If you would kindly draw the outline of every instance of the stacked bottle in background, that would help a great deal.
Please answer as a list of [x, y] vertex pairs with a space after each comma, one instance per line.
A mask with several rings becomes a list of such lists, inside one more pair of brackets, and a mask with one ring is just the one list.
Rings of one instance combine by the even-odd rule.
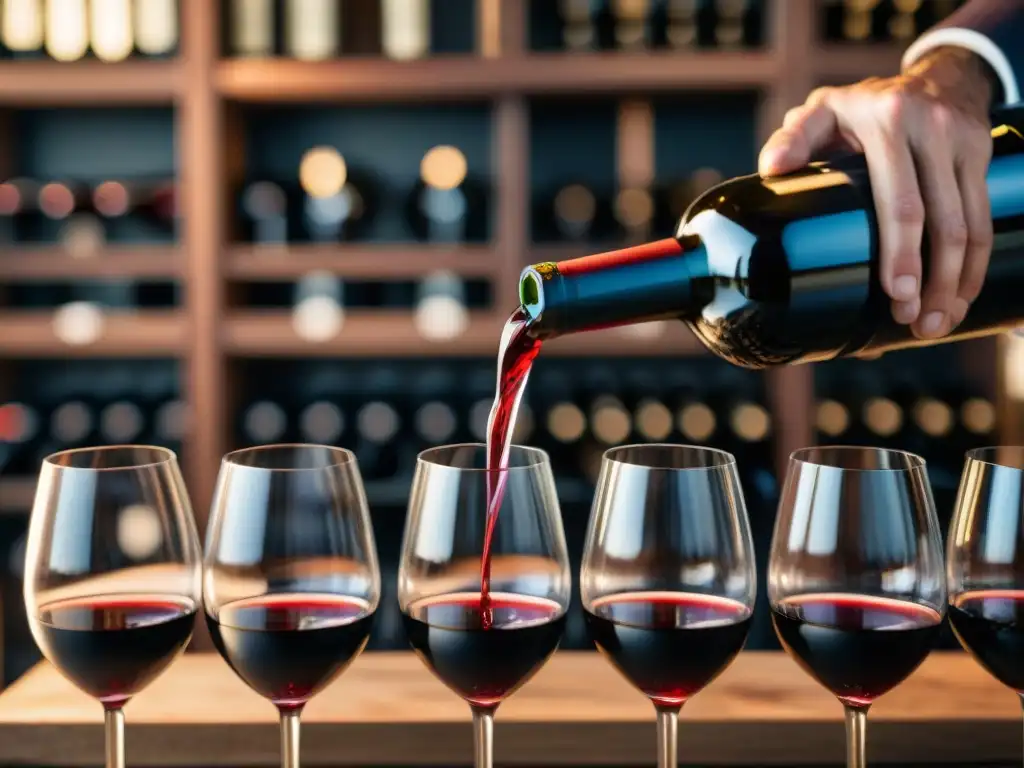
[[178, 0], [21, 0], [5, 0], [0, 9], [0, 53], [3, 57], [20, 59], [47, 58], [62, 62], [71, 62], [90, 57], [106, 62], [120, 62], [130, 58], [157, 59], [173, 56], [177, 52], [180, 30]]
[[936, 23], [944, 19], [963, 4], [964, 0], [828, 0], [822, 3], [821, 23], [822, 35], [827, 42], [861, 43], [894, 41], [898, 43], [908, 43]]

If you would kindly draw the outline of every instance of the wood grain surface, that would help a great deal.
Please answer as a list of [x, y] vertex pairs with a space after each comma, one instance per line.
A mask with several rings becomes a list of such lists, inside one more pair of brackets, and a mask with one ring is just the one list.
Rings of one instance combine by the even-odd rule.
[[[412, 653], [365, 653], [350, 670], [310, 704], [303, 715], [302, 758], [303, 766], [471, 765], [472, 750], [468, 707], [434, 679]], [[684, 709], [680, 722], [680, 762], [689, 765], [805, 766], [842, 763], [844, 734], [840, 705], [806, 676], [784, 654], [748, 652]], [[496, 759], [501, 765], [653, 765], [655, 754], [654, 711], [596, 653], [561, 652], [527, 685], [497, 712]], [[127, 763], [132, 766], [278, 766], [279, 762], [276, 710], [242, 685], [215, 654], [189, 654], [127, 707]], [[1021, 760], [1021, 713], [1017, 697], [991, 680], [963, 653], [936, 653], [903, 685], [878, 703], [869, 714], [869, 763], [980, 765], [1001, 760]], [[0, 696], [0, 765], [94, 766], [102, 764], [102, 708], [78, 692], [51, 667], [42, 663]]]

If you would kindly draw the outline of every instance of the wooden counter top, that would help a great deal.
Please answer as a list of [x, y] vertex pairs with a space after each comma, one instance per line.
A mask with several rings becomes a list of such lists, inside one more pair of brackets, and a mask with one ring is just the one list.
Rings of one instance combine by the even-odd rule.
[[[379, 765], [471, 765], [472, 749], [468, 707], [434, 679], [411, 653], [365, 653], [346, 674], [308, 706], [303, 716], [302, 761], [304, 766]], [[680, 722], [680, 760], [686, 765], [840, 765], [844, 756], [841, 706], [781, 653], [746, 652], [721, 678], [684, 708]], [[652, 765], [656, 756], [653, 708], [593, 652], [559, 652], [533, 680], [499, 710], [496, 721], [496, 760], [503, 765]], [[127, 708], [127, 763], [131, 766], [279, 766], [276, 709], [250, 692], [214, 654], [188, 654]], [[1021, 758], [1021, 708], [1016, 696], [993, 681], [963, 653], [934, 653], [914, 676], [872, 708], [868, 727], [869, 762], [965, 763], [975, 765], [1002, 760], [1018, 764]], [[0, 696], [0, 765], [86, 766], [102, 764], [102, 708], [77, 691], [47, 664], [40, 664]]]

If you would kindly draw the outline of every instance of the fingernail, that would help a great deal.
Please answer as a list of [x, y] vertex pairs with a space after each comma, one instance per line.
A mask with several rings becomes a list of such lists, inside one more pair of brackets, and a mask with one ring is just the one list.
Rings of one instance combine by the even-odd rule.
[[914, 276], [906, 275], [895, 278], [893, 282], [893, 298], [899, 301], [909, 301], [917, 295], [918, 291], [918, 279]]
[[919, 306], [917, 301], [909, 301], [907, 302], [898, 302], [894, 303], [892, 312], [896, 322], [906, 325], [911, 323], [917, 318], [919, 311]]
[[921, 330], [924, 335], [929, 336], [935, 336], [942, 332], [945, 321], [945, 313], [938, 311], [926, 314], [921, 324]]
[[784, 144], [777, 144], [770, 147], [766, 147], [762, 152], [759, 159], [759, 172], [765, 175], [771, 174], [774, 169], [782, 162], [787, 152], [788, 146]]

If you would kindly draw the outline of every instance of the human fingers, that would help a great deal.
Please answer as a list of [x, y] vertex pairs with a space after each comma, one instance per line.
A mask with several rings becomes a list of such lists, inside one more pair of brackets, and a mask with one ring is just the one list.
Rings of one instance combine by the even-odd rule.
[[765, 176], [778, 175], [798, 169], [808, 164], [816, 153], [835, 142], [836, 136], [836, 115], [824, 104], [809, 103], [788, 111], [781, 127], [766, 142], [759, 155], [759, 172]]

